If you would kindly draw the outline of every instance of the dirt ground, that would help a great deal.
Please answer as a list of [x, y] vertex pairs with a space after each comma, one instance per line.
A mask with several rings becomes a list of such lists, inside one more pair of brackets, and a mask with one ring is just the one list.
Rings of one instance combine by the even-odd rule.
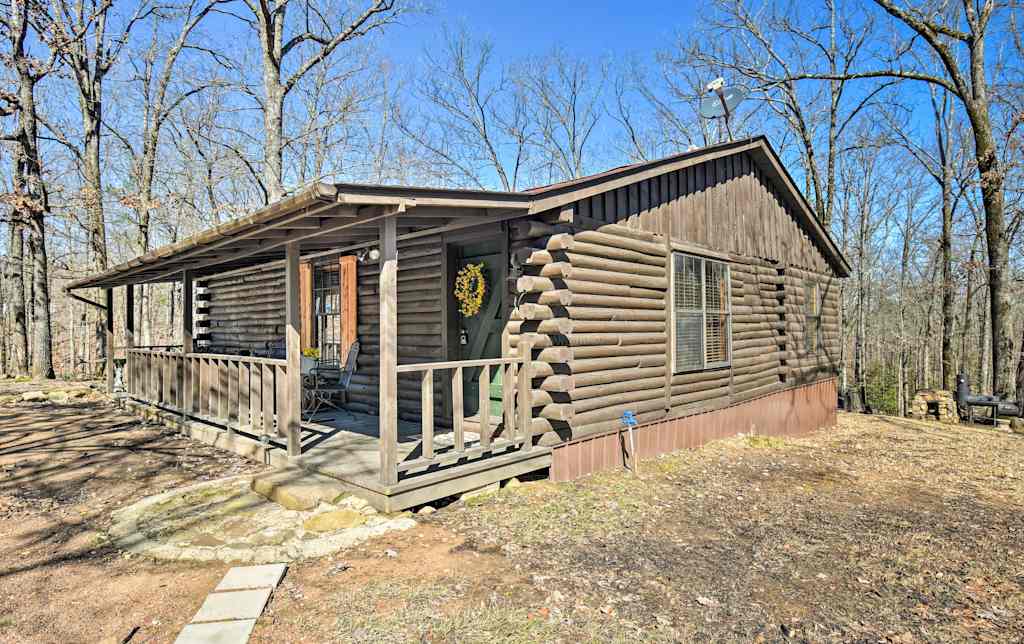
[[[293, 564], [258, 625], [252, 642], [561, 641], [854, 641], [875, 642], [1024, 641], [1024, 438], [983, 428], [957, 427], [890, 418], [841, 415], [839, 426], [801, 439], [738, 438], [642, 463], [639, 479], [626, 472], [607, 473], [566, 484], [532, 482], [417, 518], [421, 525], [322, 560]], [[171, 642], [226, 567], [128, 559], [103, 546], [102, 532], [109, 510], [180, 483], [241, 472], [253, 466], [117, 414], [103, 403], [0, 407], [0, 545], [0, 642], [81, 642], [124, 636], [139, 626], [131, 642]]]
[[[109, 524], [109, 511], [143, 498], [189, 482], [260, 470], [261, 466], [176, 435], [158, 426], [145, 426], [98, 395], [91, 400], [72, 400], [66, 404], [26, 403], [0, 405], [0, 642], [98, 642], [108, 638], [118, 643], [138, 626], [132, 642], [171, 642], [229, 566], [222, 564], [166, 564], [123, 555], [106, 545], [103, 531]], [[35, 384], [0, 381], [0, 395], [45, 389], [69, 389], [74, 383]]]

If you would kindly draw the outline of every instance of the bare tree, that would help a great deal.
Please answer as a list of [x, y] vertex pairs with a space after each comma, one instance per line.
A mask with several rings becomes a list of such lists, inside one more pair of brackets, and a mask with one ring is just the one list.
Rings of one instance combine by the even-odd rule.
[[493, 63], [493, 45], [488, 41], [473, 42], [467, 31], [445, 32], [444, 44], [439, 55], [426, 51], [427, 67], [422, 89], [413, 94], [424, 106], [418, 113], [398, 112], [396, 125], [402, 133], [444, 173], [443, 180], [483, 188], [495, 178], [501, 190], [517, 190], [528, 159], [533, 135], [523, 89], [510, 78], [508, 70]]
[[[813, 201], [818, 217], [827, 227], [831, 222], [836, 190], [836, 169], [844, 132], [866, 108], [875, 102], [892, 81], [882, 82], [862, 93], [850, 92], [845, 76], [865, 54], [874, 31], [873, 19], [854, 9], [840, 8], [833, 0], [826, 0], [823, 12], [808, 12], [799, 4], [751, 7], [746, 0], [716, 0], [714, 11], [702, 12], [704, 37], [697, 40], [690, 38], [684, 43], [685, 59], [704, 69], [709, 78], [721, 73], [748, 87], [756, 97], [783, 122], [798, 142], [809, 196]], [[823, 86], [803, 85], [796, 80], [801, 72], [824, 64], [832, 76]], [[824, 148], [824, 160], [819, 160], [819, 151]]]
[[[215, 79], [187, 83], [178, 89], [175, 84], [180, 56], [189, 45], [191, 37], [199, 25], [223, 0], [210, 0], [206, 2], [191, 0], [178, 8], [162, 7], [148, 15], [151, 25], [149, 47], [130, 61], [133, 72], [130, 80], [139, 90], [142, 108], [138, 114], [138, 129], [128, 136], [107, 124], [131, 158], [131, 178], [135, 190], [121, 195], [121, 203], [134, 210], [137, 232], [136, 246], [140, 254], [148, 252], [151, 242], [151, 221], [156, 202], [154, 195], [154, 183], [158, 150], [163, 129], [171, 115], [190, 97], [219, 82]], [[148, 288], [140, 284], [138, 303], [144, 341], [149, 341], [152, 321]], [[171, 20], [173, 15], [181, 20], [177, 34], [168, 46], [160, 27]], [[209, 52], [216, 62], [219, 58], [215, 53]]]
[[544, 180], [557, 181], [583, 176], [592, 160], [593, 134], [603, 114], [602, 96], [604, 83], [607, 77], [607, 67], [602, 64], [595, 67], [583, 60], [573, 58], [561, 49], [556, 49], [544, 57], [530, 62], [520, 68], [517, 79], [527, 97], [530, 115], [536, 129], [540, 163], [535, 169]]
[[[1002, 396], [1010, 393], [1013, 342], [1008, 277], [1009, 260], [1004, 189], [1005, 179], [991, 114], [990, 84], [986, 62], [986, 40], [996, 11], [1005, 8], [994, 0], [961, 0], [960, 10], [953, 10], [949, 4], [898, 7], [892, 0], [873, 0], [876, 4], [918, 37], [913, 42], [924, 42], [925, 52], [938, 61], [943, 73], [934, 73], [916, 63], [906, 51], [900, 51], [880, 69], [841, 73], [825, 72], [793, 74], [792, 80], [813, 78], [831, 80], [893, 78], [920, 81], [939, 86], [958, 98], [964, 109], [973, 134], [975, 162], [979, 172], [987, 241], [990, 301], [992, 370], [994, 391]], [[957, 46], [965, 50], [966, 62], [958, 55]]]
[[[263, 117], [263, 168], [260, 185], [266, 203], [278, 200], [285, 194], [283, 169], [284, 139], [284, 107], [286, 97], [307, 74], [330, 57], [341, 45], [355, 40], [394, 22], [406, 9], [400, 0], [370, 0], [365, 7], [350, 14], [345, 12], [336, 15], [336, 9], [329, 4], [320, 5], [313, 0], [243, 0], [252, 16], [238, 16], [252, 31], [260, 45], [262, 72], [262, 93], [258, 98]], [[298, 14], [294, 29], [289, 30], [288, 14], [293, 7]]]
[[3, 94], [9, 112], [17, 116], [17, 125], [14, 132], [1, 135], [2, 139], [13, 143], [15, 166], [13, 174], [13, 190], [4, 197], [14, 212], [13, 218], [24, 226], [27, 233], [28, 250], [31, 257], [31, 308], [32, 328], [31, 369], [33, 377], [54, 378], [45, 218], [49, 215], [49, 198], [44, 180], [39, 148], [38, 121], [35, 92], [37, 84], [53, 70], [55, 61], [51, 52], [49, 59], [39, 61], [30, 51], [31, 27], [28, 3], [23, 0], [12, 0], [0, 20], [0, 27], [8, 50], [4, 53], [8, 58], [14, 73], [14, 90]]

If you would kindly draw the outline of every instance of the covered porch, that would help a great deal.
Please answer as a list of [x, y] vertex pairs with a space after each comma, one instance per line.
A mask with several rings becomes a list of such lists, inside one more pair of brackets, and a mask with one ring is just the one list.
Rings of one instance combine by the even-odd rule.
[[[400, 301], [398, 279], [400, 242], [435, 235], [458, 234], [529, 214], [529, 202], [514, 194], [317, 184], [261, 211], [69, 285], [69, 290], [102, 288], [109, 347], [114, 346], [115, 293], [123, 288], [123, 387], [126, 404], [152, 413], [203, 439], [280, 467], [298, 467], [334, 477], [381, 508], [395, 511], [548, 466], [550, 454], [532, 443], [531, 350], [524, 342], [513, 351], [505, 341], [498, 356], [477, 360], [418, 360], [400, 357], [398, 324]], [[371, 370], [378, 392], [376, 414], [342, 408], [303, 419], [300, 262], [370, 249], [380, 258], [376, 289], [378, 359]], [[196, 334], [196, 283], [212, 275], [278, 262], [284, 274], [284, 331], [281, 343], [283, 358], [232, 354], [201, 346]], [[184, 289], [180, 350], [135, 348], [134, 285], [180, 280]], [[464, 376], [472, 370], [481, 383], [500, 382], [500, 406], [491, 387], [477, 386], [475, 414], [465, 415]], [[418, 413], [409, 411], [408, 392], [412, 382], [420, 390]], [[114, 390], [113, 350], [107, 357], [108, 389]], [[400, 420], [399, 380], [406, 398]]]

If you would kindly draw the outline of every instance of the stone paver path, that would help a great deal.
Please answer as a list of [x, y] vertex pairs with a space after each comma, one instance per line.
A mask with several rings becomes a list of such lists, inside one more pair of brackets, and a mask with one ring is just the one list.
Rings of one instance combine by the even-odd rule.
[[246, 644], [258, 618], [262, 613], [274, 590], [281, 580], [286, 570], [286, 564], [272, 564], [231, 568], [212, 593], [208, 596], [190, 623], [180, 633], [174, 644]]

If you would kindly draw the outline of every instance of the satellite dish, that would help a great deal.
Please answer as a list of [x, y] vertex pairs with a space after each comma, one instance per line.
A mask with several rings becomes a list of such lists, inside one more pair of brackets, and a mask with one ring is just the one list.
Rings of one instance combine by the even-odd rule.
[[744, 88], [738, 87], [730, 87], [710, 95], [706, 95], [700, 100], [699, 111], [704, 118], [718, 118], [731, 114], [740, 103], [747, 97], [748, 93]]
[[724, 87], [724, 79], [719, 77], [707, 85], [706, 89], [708, 94], [701, 98], [699, 105], [699, 112], [701, 116], [708, 119], [724, 117], [730, 140], [732, 140], [730, 118], [739, 104], [747, 97], [748, 93], [744, 87]]

